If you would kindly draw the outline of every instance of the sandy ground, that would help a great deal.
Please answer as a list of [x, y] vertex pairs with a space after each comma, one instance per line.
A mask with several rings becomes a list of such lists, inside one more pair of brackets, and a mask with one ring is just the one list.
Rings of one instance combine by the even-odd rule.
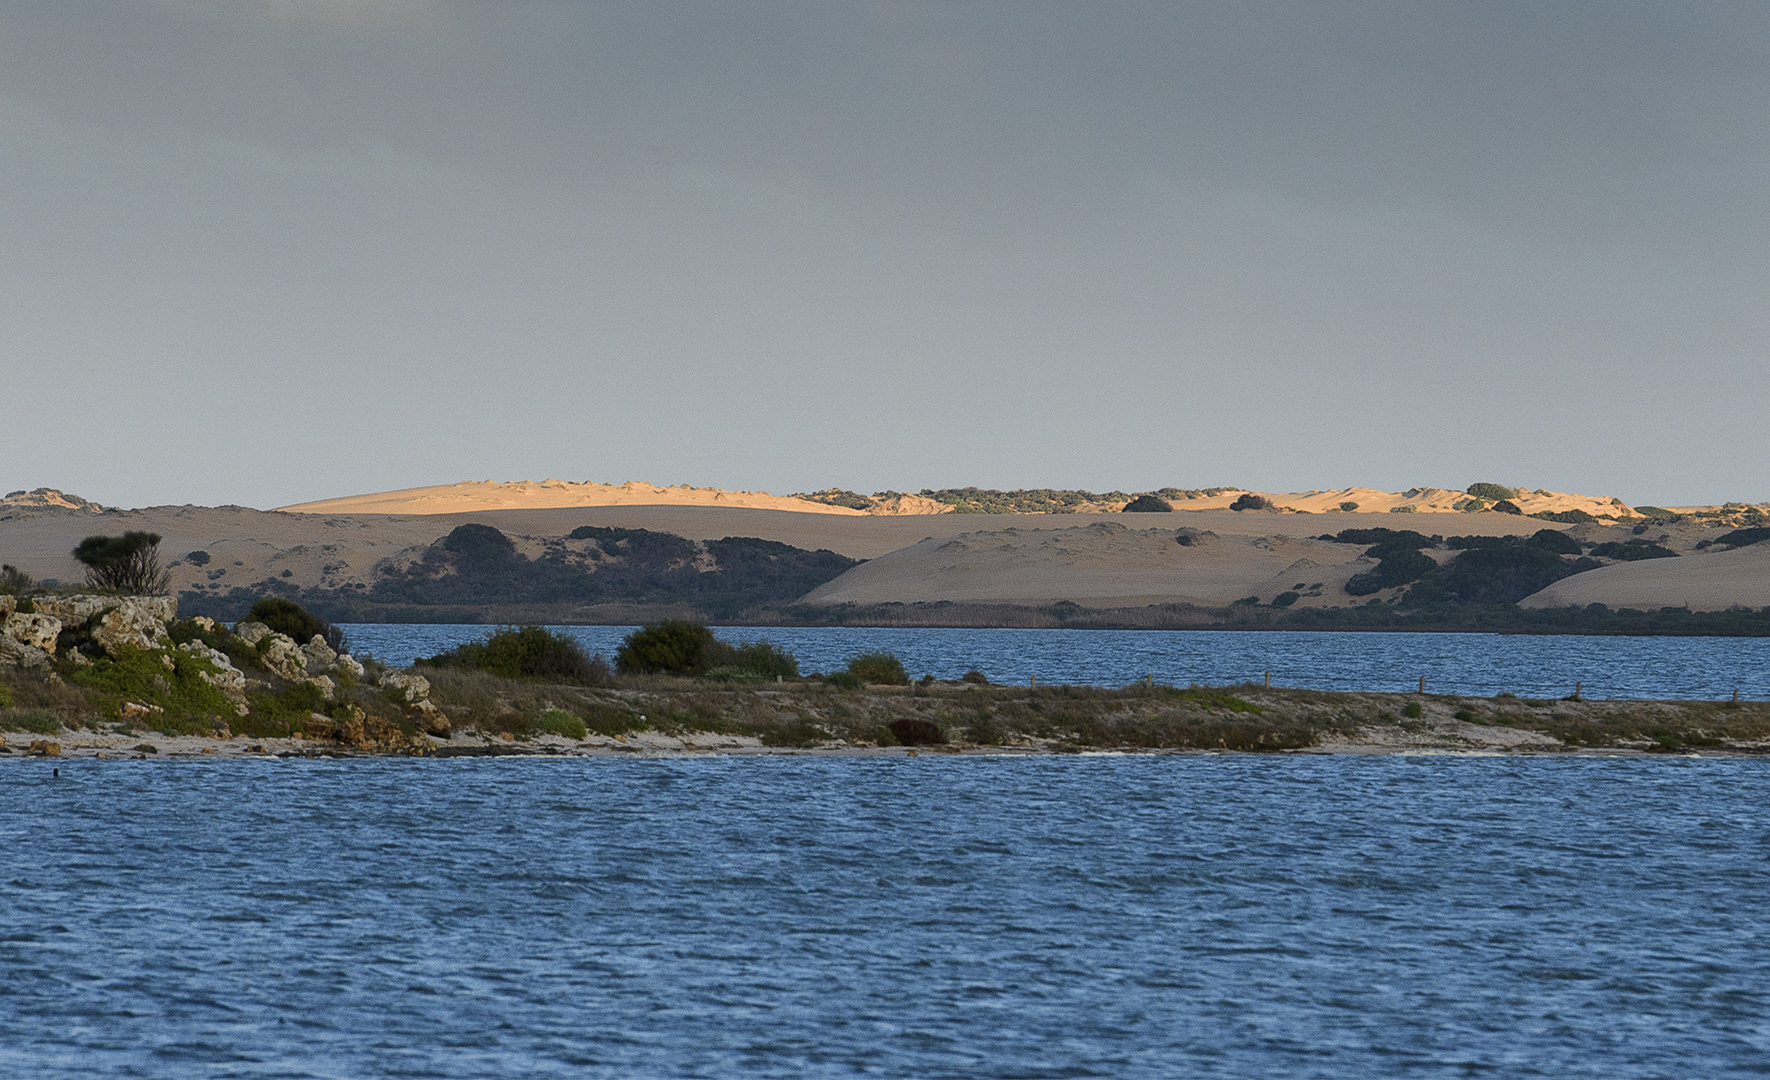
[[1663, 607], [1688, 607], [1694, 610], [1723, 610], [1736, 606], [1759, 608], [1770, 606], [1770, 543], [1733, 550], [1692, 552], [1675, 559], [1660, 559], [1616, 564], [1564, 579], [1520, 602], [1525, 607], [1560, 607], [1602, 603], [1614, 608], [1653, 610]]
[[[1130, 749], [1058, 750], [1051, 743], [1034, 740], [1015, 746], [943, 746], [912, 748], [853, 745], [839, 741], [809, 748], [766, 747], [754, 738], [706, 733], [672, 736], [643, 732], [613, 738], [594, 735], [580, 742], [551, 735], [519, 741], [468, 735], [429, 740], [430, 757], [577, 757], [636, 758], [732, 756], [835, 756], [904, 758], [962, 756], [1066, 756], [1219, 754], [1233, 751], [1184, 749]], [[82, 760], [214, 760], [377, 757], [382, 755], [326, 741], [240, 737], [220, 739], [141, 732], [128, 735], [63, 732], [49, 736], [6, 734], [0, 759], [46, 767]], [[1484, 755], [1551, 752], [1558, 755], [1667, 757], [1629, 748], [1570, 748], [1540, 732], [1438, 719], [1409, 726], [1372, 724], [1349, 737], [1328, 738], [1316, 746], [1282, 753], [1321, 755]], [[1683, 756], [1759, 755], [1763, 748], [1754, 744], [1687, 751]], [[30, 753], [31, 743], [49, 741], [60, 751], [55, 757]]]

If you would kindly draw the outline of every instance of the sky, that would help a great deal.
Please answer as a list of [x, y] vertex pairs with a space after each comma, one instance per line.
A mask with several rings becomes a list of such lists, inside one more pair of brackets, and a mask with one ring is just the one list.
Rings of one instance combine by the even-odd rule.
[[795, 3], [455, 3], [438, 0], [158, 0], [0, 3], [0, 489], [54, 486], [109, 505], [279, 504], [475, 479], [637, 480], [754, 490], [1072, 487], [1099, 491], [1230, 485], [1270, 491], [1500, 482], [1666, 505], [1770, 499], [1770, 64], [1770, 5], [1759, 3]]

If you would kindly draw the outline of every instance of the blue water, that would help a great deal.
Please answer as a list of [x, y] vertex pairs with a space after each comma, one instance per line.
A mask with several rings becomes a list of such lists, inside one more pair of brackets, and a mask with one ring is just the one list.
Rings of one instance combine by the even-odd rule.
[[0, 763], [0, 1075], [127, 1077], [1734, 1077], [1770, 1073], [1770, 959], [1761, 912], [1770, 884], [1766, 762], [1740, 759], [1274, 758], [1220, 757], [533, 759], [172, 762], [93, 761]]
[[[795, 652], [803, 671], [833, 671], [858, 651], [894, 651], [914, 677], [955, 678], [976, 667], [994, 681], [1024, 684], [1033, 676], [1041, 682], [1118, 686], [1142, 680], [1147, 674], [1164, 683], [1223, 685], [1272, 677], [1274, 685], [1330, 690], [1400, 691], [1417, 689], [1423, 675], [1429, 692], [1490, 696], [1504, 691], [1528, 697], [1562, 697], [1579, 687], [1586, 698], [1722, 699], [1737, 691], [1747, 699], [1770, 698], [1770, 638], [1555, 636], [1423, 633], [1039, 630], [915, 628], [718, 628], [727, 640], [767, 639]], [[344, 627], [352, 647], [401, 665], [485, 636], [494, 628], [472, 625], [351, 624]], [[580, 640], [588, 651], [610, 657], [632, 626], [553, 627]]]

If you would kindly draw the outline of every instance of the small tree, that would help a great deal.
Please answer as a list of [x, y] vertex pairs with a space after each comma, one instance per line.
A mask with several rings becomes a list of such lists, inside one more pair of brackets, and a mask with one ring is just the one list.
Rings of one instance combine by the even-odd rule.
[[1230, 505], [1229, 509], [1238, 512], [1248, 510], [1265, 510], [1271, 508], [1272, 504], [1269, 500], [1261, 496], [1250, 493], [1245, 493], [1240, 496]]
[[169, 588], [169, 573], [160, 561], [159, 552], [160, 535], [143, 531], [129, 531], [119, 538], [99, 535], [86, 537], [72, 552], [73, 556], [87, 567], [87, 580], [93, 587], [130, 595], [163, 595]]

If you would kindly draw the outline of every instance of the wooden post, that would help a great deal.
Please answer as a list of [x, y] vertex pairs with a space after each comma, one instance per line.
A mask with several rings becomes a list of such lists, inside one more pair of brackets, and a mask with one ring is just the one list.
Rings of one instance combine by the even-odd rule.
[[1737, 687], [1733, 692], [1732, 699], [1734, 703], [1738, 703], [1740, 699]]
[[1036, 689], [1036, 675], [1031, 675], [1033, 676], [1029, 676], [1029, 684], [1032, 689]]
[[1425, 694], [1425, 677], [1422, 675], [1419, 680], [1419, 686], [1418, 693]]
[[1149, 672], [1146, 676], [1146, 689], [1153, 689], [1153, 674]]
[[1265, 688], [1271, 688], [1271, 672], [1269, 670], [1265, 672]]
[[1576, 684], [1573, 696], [1575, 700], [1579, 700], [1581, 695], [1581, 690], [1583, 685], [1583, 681], [1576, 681]]

